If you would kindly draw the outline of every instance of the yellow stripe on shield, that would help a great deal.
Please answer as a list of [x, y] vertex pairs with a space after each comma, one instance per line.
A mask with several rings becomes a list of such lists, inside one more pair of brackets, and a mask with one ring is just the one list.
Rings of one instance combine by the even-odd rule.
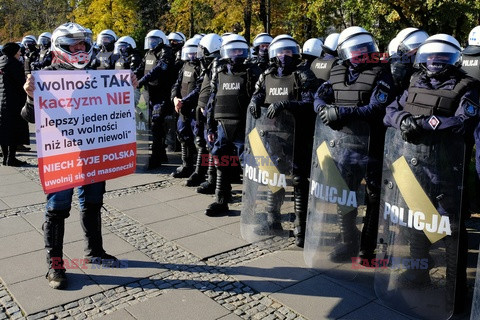
[[[437, 221], [440, 221], [440, 215], [434, 206], [411, 170], [405, 158], [401, 157], [391, 165], [392, 172], [401, 194], [410, 210], [423, 212], [425, 215], [425, 219], [426, 223], [431, 223], [433, 220], [433, 216], [437, 215]], [[430, 232], [425, 228], [423, 231], [431, 243], [435, 243], [447, 235], [445, 234]]]
[[[279, 171], [276, 167], [271, 160], [269, 155], [260, 137], [258, 130], [255, 127], [248, 135], [249, 140], [253, 155], [254, 155], [255, 159], [262, 159], [267, 161], [257, 161], [258, 168], [263, 171], [268, 172], [269, 177], [275, 176], [275, 174], [280, 175]], [[268, 186], [273, 194], [284, 188], [268, 184]], [[268, 162], [268, 165], [264, 164]]]

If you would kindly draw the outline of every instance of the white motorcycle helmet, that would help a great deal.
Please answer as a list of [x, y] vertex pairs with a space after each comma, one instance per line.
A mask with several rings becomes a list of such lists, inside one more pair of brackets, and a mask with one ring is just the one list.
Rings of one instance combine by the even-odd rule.
[[201, 39], [198, 46], [197, 53], [197, 57], [198, 59], [207, 58], [211, 58], [219, 56], [220, 49], [222, 45], [222, 39], [219, 35], [214, 33], [210, 33], [201, 38]]
[[169, 41], [173, 40], [175, 41], [184, 43], [186, 40], [186, 36], [181, 32], [172, 32], [170, 33], [169, 33], [168, 37], [167, 37]]
[[115, 41], [117, 41], [117, 36], [115, 32], [109, 29], [104, 29], [106, 30], [103, 30], [97, 35], [96, 44], [101, 47], [102, 45], [108, 52], [113, 51]]
[[337, 48], [338, 56], [341, 60], [349, 60], [355, 57], [376, 52], [379, 52], [378, 47], [372, 34], [371, 34], [361, 27], [353, 26], [346, 29], [340, 33], [338, 40], [338, 44]]
[[47, 49], [51, 47], [51, 42], [52, 34], [49, 32], [45, 32], [41, 34], [40, 35], [37, 42], [39, 47], [43, 49]]
[[396, 55], [398, 52], [398, 40], [395, 36], [389, 43], [388, 48], [388, 53], [390, 57]]
[[475, 26], [470, 32], [468, 38], [468, 45], [479, 46], [480, 46], [480, 26]]
[[335, 56], [337, 55], [337, 49], [338, 41], [340, 34], [338, 33], [331, 33], [331, 34], [327, 36], [322, 46], [323, 51], [328, 54]]
[[37, 40], [35, 36], [31, 35], [26, 35], [28, 36], [23, 37], [22, 42], [23, 46], [28, 50], [26, 51], [34, 51], [37, 44]]
[[272, 42], [273, 38], [270, 34], [266, 33], [260, 33], [254, 38], [253, 45], [253, 55], [257, 56], [258, 55], [260, 54], [260, 46], [263, 45], [267, 46], [267, 49], [263, 51], [265, 55], [268, 55], [268, 45]]
[[420, 67], [424, 69], [429, 77], [441, 74], [452, 68], [457, 68], [461, 67], [462, 63], [461, 48], [459, 42], [452, 36], [445, 34], [437, 34], [426, 39], [418, 49], [415, 58], [414, 67]]
[[243, 61], [248, 58], [249, 54], [249, 47], [248, 43], [244, 37], [240, 35], [236, 34], [231, 34], [231, 35], [224, 37], [220, 51], [220, 55], [221, 59], [230, 60], [235, 63], [235, 59], [242, 59]]
[[158, 47], [162, 45], [169, 45], [169, 42], [166, 36], [163, 31], [156, 29], [147, 33], [145, 40], [144, 49], [149, 50], [154, 50]]
[[402, 30], [398, 33], [396, 37], [398, 43], [397, 52], [403, 54], [413, 52], [430, 36], [426, 32], [417, 28], [409, 27], [411, 28], [406, 28]]
[[[58, 63], [67, 65], [79, 69], [85, 68], [89, 63], [92, 57], [93, 46], [92, 43], [92, 34], [91, 30], [75, 23], [70, 22], [61, 25], [55, 29], [52, 35], [52, 49], [55, 53], [55, 58]], [[82, 41], [85, 45], [85, 51], [80, 51], [72, 52], [70, 49], [71, 46], [81, 43]]]
[[128, 56], [131, 50], [136, 48], [136, 43], [134, 39], [132, 37], [128, 36], [123, 36], [118, 39], [115, 43], [115, 47], [113, 52], [114, 54], [118, 54], [124, 56]]
[[270, 59], [274, 61], [274, 62], [278, 62], [278, 57], [286, 53], [287, 52], [292, 54], [294, 58], [299, 59], [300, 57], [300, 47], [297, 41], [291, 36], [286, 34], [282, 34], [274, 38], [270, 44], [268, 50]]
[[323, 51], [322, 47], [323, 43], [321, 39], [315, 38], [311, 38], [306, 41], [303, 46], [302, 51], [302, 56], [304, 55], [308, 55], [313, 57], [318, 58], [320, 57]]
[[181, 53], [181, 60], [184, 61], [192, 61], [197, 60], [197, 56], [198, 46], [200, 42], [201, 39], [195, 37], [187, 40], [182, 48]]

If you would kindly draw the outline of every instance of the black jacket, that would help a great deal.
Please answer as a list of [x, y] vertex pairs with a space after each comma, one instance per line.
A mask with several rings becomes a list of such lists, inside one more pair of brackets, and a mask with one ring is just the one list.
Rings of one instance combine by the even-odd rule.
[[5, 55], [0, 58], [0, 140], [0, 144], [10, 145], [29, 144], [29, 139], [28, 124], [21, 118], [20, 113], [23, 106], [26, 100], [26, 94], [23, 88], [25, 81], [24, 67], [22, 63], [13, 57], [9, 57]]

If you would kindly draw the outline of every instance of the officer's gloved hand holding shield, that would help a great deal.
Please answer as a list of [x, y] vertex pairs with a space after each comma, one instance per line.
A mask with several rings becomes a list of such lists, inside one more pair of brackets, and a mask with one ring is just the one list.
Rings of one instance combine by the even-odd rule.
[[402, 139], [408, 142], [413, 143], [418, 143], [419, 138], [423, 135], [423, 129], [421, 125], [422, 120], [421, 116], [417, 116], [407, 115], [401, 122], [400, 127]]
[[337, 107], [333, 105], [326, 105], [321, 108], [321, 109], [319, 113], [321, 119], [324, 124], [330, 126], [340, 120], [340, 116], [339, 114], [338, 107]]
[[251, 101], [248, 107], [250, 114], [256, 119], [258, 119], [260, 117], [261, 113], [261, 108], [255, 101]]
[[269, 119], [273, 119], [274, 118], [283, 110], [289, 107], [290, 103], [290, 101], [286, 100], [283, 101], [275, 102], [269, 105], [267, 112], [267, 116]]

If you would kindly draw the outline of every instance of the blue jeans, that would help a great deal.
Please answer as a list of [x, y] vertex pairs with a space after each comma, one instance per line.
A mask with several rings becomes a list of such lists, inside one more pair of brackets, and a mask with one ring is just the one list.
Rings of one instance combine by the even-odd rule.
[[[103, 205], [103, 196], [106, 190], [105, 189], [106, 183], [103, 181], [78, 187], [78, 195], [80, 206], [80, 210], [85, 209], [86, 205]], [[47, 212], [60, 211], [69, 211], [71, 208], [72, 199], [73, 195], [73, 188], [51, 193], [47, 195], [47, 204], [46, 206]]]

